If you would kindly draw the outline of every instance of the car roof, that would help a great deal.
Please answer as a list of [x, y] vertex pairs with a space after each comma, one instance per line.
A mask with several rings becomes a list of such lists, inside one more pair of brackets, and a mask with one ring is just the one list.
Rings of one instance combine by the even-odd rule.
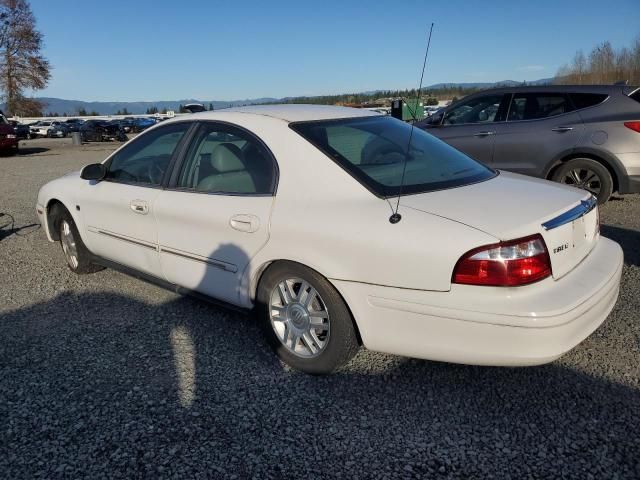
[[335, 106], [319, 105], [297, 104], [276, 104], [274, 105], [262, 105], [235, 107], [213, 111], [202, 112], [191, 114], [189, 118], [220, 120], [222, 115], [226, 113], [239, 113], [251, 115], [258, 115], [272, 117], [288, 122], [352, 118], [368, 116], [380, 116], [380, 113], [363, 109]]
[[616, 93], [623, 93], [623, 89], [630, 87], [623, 85], [527, 85], [519, 86], [504, 86], [487, 89], [473, 94], [474, 95], [489, 93], [510, 93], [514, 92], [518, 93], [537, 92], [558, 92], [562, 93], [569, 92], [600, 93], [605, 93], [609, 94]]

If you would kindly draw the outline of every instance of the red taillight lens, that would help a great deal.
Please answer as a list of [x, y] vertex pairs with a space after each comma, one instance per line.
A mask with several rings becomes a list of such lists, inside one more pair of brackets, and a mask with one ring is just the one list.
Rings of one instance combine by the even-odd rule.
[[551, 268], [549, 255], [543, 239], [540, 235], [533, 236], [481, 247], [473, 250], [464, 255], [455, 266], [452, 282], [462, 284], [492, 286], [517, 286], [529, 284], [543, 279], [551, 275]]
[[624, 122], [625, 127], [640, 133], [640, 121], [631, 121], [629, 122]]

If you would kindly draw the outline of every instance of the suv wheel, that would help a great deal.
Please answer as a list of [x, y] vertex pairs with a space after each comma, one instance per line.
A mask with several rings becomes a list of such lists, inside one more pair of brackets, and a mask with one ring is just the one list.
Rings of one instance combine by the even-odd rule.
[[592, 159], [586, 158], [577, 158], [568, 161], [561, 165], [555, 172], [552, 178], [555, 181], [586, 190], [590, 192], [597, 197], [599, 204], [604, 204], [610, 197], [613, 192], [613, 180], [610, 173], [607, 168], [600, 163]]
[[352, 318], [348, 308], [335, 288], [320, 274], [297, 263], [285, 261], [272, 265], [263, 275], [258, 286], [257, 299], [257, 312], [268, 342], [281, 360], [295, 369], [312, 374], [328, 374], [349, 361], [359, 349], [359, 345]]

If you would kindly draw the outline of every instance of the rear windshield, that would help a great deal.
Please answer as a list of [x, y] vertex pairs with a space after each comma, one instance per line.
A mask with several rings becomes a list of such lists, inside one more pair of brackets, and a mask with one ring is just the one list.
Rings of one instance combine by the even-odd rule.
[[[375, 117], [292, 123], [290, 127], [323, 152], [374, 193], [379, 196], [394, 196], [399, 194], [404, 170], [404, 185], [401, 192], [409, 194], [457, 187], [486, 180], [498, 174], [419, 128], [412, 129], [409, 124], [387, 116]], [[411, 149], [406, 149], [411, 136]]]
[[638, 102], [640, 102], [640, 88], [639, 88], [633, 92], [629, 97]]

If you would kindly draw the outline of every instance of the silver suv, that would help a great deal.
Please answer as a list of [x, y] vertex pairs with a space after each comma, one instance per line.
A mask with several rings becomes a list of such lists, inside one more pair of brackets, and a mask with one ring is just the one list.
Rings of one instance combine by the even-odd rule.
[[466, 97], [416, 125], [424, 129], [475, 159], [493, 168], [502, 169], [560, 182], [588, 190], [598, 197], [599, 203], [605, 203], [615, 190], [621, 194], [640, 192], [640, 88], [624, 86], [534, 86], [528, 87], [507, 87], [483, 91]]

